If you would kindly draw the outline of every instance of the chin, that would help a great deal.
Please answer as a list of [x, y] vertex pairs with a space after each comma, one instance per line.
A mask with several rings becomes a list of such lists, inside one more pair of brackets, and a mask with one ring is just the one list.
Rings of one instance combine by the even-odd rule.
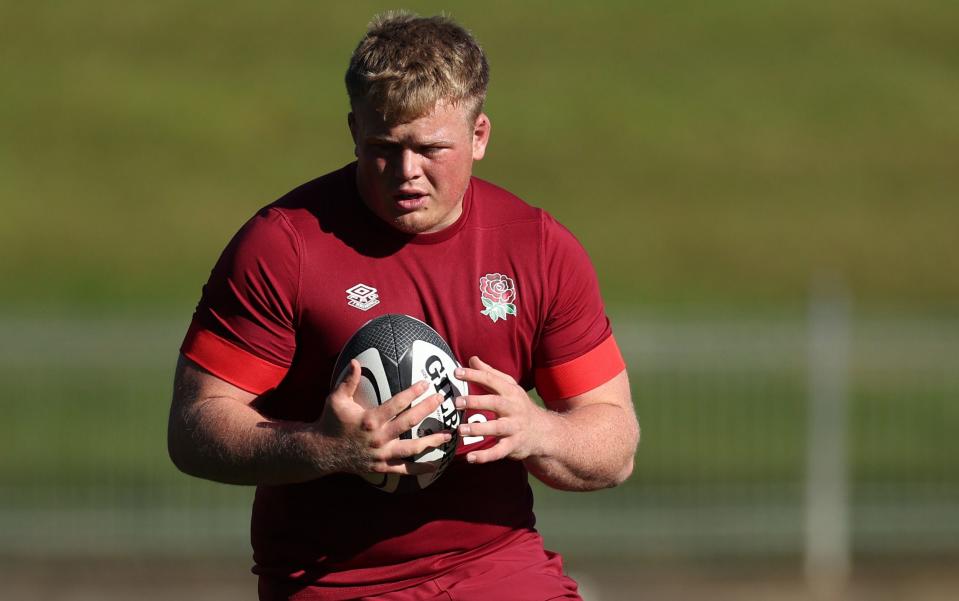
[[394, 218], [391, 222], [393, 228], [401, 232], [412, 235], [426, 233], [435, 227], [436, 224], [417, 218], [411, 215], [405, 215]]

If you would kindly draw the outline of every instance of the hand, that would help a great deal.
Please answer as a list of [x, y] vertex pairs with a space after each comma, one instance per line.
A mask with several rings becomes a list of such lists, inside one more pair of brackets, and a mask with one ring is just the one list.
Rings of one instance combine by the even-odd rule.
[[467, 368], [458, 368], [455, 373], [456, 377], [481, 386], [493, 394], [458, 397], [455, 402], [457, 409], [469, 409], [490, 411], [496, 414], [497, 418], [485, 422], [465, 423], [459, 426], [459, 433], [463, 436], [490, 436], [498, 439], [495, 445], [487, 449], [467, 453], [466, 460], [471, 463], [486, 463], [505, 458], [520, 460], [539, 453], [547, 423], [547, 412], [532, 401], [524, 389], [510, 376], [493, 368], [475, 356], [469, 359]]
[[428, 389], [429, 382], [421, 381], [395, 395], [380, 406], [369, 408], [363, 406], [353, 398], [361, 378], [361, 369], [357, 360], [351, 360], [349, 374], [328, 396], [322, 413], [316, 424], [319, 434], [332, 443], [324, 448], [321, 470], [328, 473], [337, 471], [353, 473], [395, 473], [409, 475], [425, 473], [436, 470], [435, 466], [425, 463], [416, 463], [408, 459], [430, 449], [438, 447], [451, 439], [451, 432], [440, 432], [416, 439], [400, 439], [401, 435], [416, 426], [420, 421], [439, 407], [444, 397], [440, 394], [431, 395], [410, 409], [411, 403]]

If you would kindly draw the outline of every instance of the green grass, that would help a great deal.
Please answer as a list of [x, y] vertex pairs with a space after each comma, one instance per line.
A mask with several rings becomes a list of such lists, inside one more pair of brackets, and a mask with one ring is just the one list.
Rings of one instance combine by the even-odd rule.
[[924, 375], [912, 381], [891, 381], [887, 378], [880, 384], [868, 383], [861, 388], [851, 411], [852, 438], [857, 442], [852, 450], [852, 461], [857, 467], [857, 475], [864, 484], [881, 484], [892, 479], [899, 479], [919, 485], [934, 487], [949, 483], [940, 490], [942, 497], [959, 501], [959, 466], [955, 458], [959, 457], [959, 442], [954, 435], [954, 426], [959, 423], [959, 388], [955, 379], [933, 373]]
[[[955, 270], [959, 140], [959, 4], [937, 0], [797, 4], [747, 0], [723, 3], [532, 2], [498, 4], [411, 2], [423, 14], [447, 10], [472, 28], [487, 49], [494, 72], [487, 108], [495, 125], [490, 153], [476, 171], [552, 211], [576, 232], [594, 257], [610, 304], [676, 306], [708, 303], [749, 309], [802, 303], [812, 276], [823, 271], [844, 273], [861, 306], [954, 312], [959, 294], [959, 268]], [[256, 209], [297, 184], [351, 160], [341, 79], [347, 59], [370, 15], [393, 5], [384, 2], [324, 3], [135, 3], [101, 0], [93, 2], [10, 2], [0, 7], [0, 74], [7, 84], [0, 98], [0, 196], [5, 210], [0, 225], [0, 278], [4, 283], [3, 305], [21, 310], [159, 306], [188, 310], [225, 240]]]
[[105, 477], [117, 485], [143, 484], [154, 481], [173, 482], [181, 478], [166, 456], [166, 416], [169, 409], [173, 364], [148, 369], [140, 368], [106, 369], [47, 367], [27, 369], [2, 369], [0, 381], [11, 401], [5, 409], [9, 422], [16, 425], [3, 442], [17, 452], [4, 452], [0, 465], [6, 483], [15, 485], [42, 482], [55, 482], [66, 489], [72, 485], [95, 482]]
[[117, 512], [122, 510], [162, 512], [171, 508], [220, 509], [249, 507], [253, 488], [228, 486], [194, 479], [177, 471], [166, 454], [166, 427], [172, 384], [172, 366], [159, 361], [152, 367], [68, 367], [55, 365], [12, 368], [0, 367], [0, 386], [5, 392], [4, 410], [9, 427], [0, 443], [0, 473], [4, 482], [0, 514], [14, 510], [95, 511]]

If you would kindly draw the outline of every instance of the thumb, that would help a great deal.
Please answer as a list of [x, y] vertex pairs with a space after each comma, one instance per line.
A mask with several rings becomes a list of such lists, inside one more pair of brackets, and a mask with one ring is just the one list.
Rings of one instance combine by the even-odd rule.
[[358, 360], [352, 359], [349, 365], [349, 371], [346, 376], [334, 390], [332, 395], [341, 395], [347, 398], [353, 397], [359, 385], [361, 378], [361, 368]]

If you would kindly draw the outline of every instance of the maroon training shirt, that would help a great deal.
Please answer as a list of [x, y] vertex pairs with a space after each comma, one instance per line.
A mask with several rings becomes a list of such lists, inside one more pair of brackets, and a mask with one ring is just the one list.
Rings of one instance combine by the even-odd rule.
[[[184, 355], [220, 378], [260, 396], [255, 405], [264, 414], [277, 419], [312, 421], [318, 418], [329, 390], [332, 367], [343, 345], [362, 324], [383, 313], [406, 313], [431, 325], [444, 337], [461, 363], [473, 354], [513, 377], [527, 389], [536, 388], [545, 401], [568, 398], [605, 383], [625, 368], [603, 307], [595, 274], [586, 254], [574, 237], [549, 215], [484, 180], [472, 178], [465, 195], [462, 215], [454, 224], [436, 234], [406, 235], [383, 223], [362, 204], [355, 187], [355, 163], [299, 187], [255, 215], [232, 240], [214, 267], [181, 350]], [[254, 571], [267, 577], [293, 579], [305, 585], [333, 587], [348, 595], [370, 594], [420, 582], [524, 534], [533, 529], [532, 497], [523, 463], [507, 460], [481, 465], [467, 464], [461, 454], [496, 443], [474, 437], [461, 440], [456, 459], [432, 486], [413, 494], [389, 494], [375, 489], [355, 475], [336, 474], [302, 484], [258, 487], [253, 514]], [[467, 412], [466, 419], [484, 419]]]

